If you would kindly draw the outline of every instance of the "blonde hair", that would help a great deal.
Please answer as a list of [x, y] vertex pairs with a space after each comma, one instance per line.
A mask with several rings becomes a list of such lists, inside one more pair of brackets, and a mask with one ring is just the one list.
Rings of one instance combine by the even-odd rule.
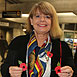
[[34, 14], [35, 16], [37, 9], [41, 12], [46, 15], [48, 15], [52, 16], [51, 22], [52, 21], [50, 32], [49, 32], [51, 37], [56, 38], [61, 38], [63, 33], [59, 25], [58, 20], [58, 19], [55, 8], [48, 2], [44, 1], [42, 1], [40, 2], [35, 4], [32, 8], [30, 12], [29, 11], [28, 23], [27, 24], [29, 25], [26, 26], [27, 32], [31, 33], [33, 29], [33, 26], [31, 25], [30, 18], [34, 18], [33, 17]]

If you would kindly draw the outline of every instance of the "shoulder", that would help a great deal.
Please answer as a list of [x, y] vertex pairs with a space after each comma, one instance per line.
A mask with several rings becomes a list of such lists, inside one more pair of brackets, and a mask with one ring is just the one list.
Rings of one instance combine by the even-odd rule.
[[65, 50], [65, 52], [70, 51], [72, 52], [70, 47], [69, 46], [67, 42], [63, 41], [61, 41], [61, 45], [63, 50]]
[[68, 45], [65, 41], [61, 41], [62, 44], [64, 45]]
[[72, 52], [72, 50], [69, 46], [65, 41], [61, 41], [62, 51], [62, 52], [65, 57], [69, 57], [69, 56], [73, 57]]
[[58, 39], [51, 39], [53, 43], [58, 44], [59, 43], [60, 45], [60, 41], [63, 46], [67, 46], [68, 48], [68, 44], [64, 41], [61, 41], [61, 40], [57, 38]]
[[27, 34], [25, 35], [18, 36], [13, 39], [10, 44], [17, 43], [21, 43], [25, 41], [25, 38], [27, 42], [29, 39], [29, 34]]
[[68, 45], [65, 41], [61, 41], [60, 39], [51, 39], [53, 44], [54, 44], [54, 45], [59, 47], [61, 42], [62, 49], [63, 48], [64, 50], [64, 48], [69, 49], [70, 49]]
[[69, 45], [64, 41], [61, 41], [62, 47], [70, 49]]
[[29, 34], [25, 34], [27, 35], [22, 35], [17, 37], [13, 39], [9, 45], [9, 49], [20, 49], [20, 48], [25, 46], [28, 42], [30, 37]]
[[64, 41], [62, 41], [58, 38], [53, 39], [55, 38], [51, 38], [51, 41], [55, 43], [60, 42], [65, 45], [69, 45]]

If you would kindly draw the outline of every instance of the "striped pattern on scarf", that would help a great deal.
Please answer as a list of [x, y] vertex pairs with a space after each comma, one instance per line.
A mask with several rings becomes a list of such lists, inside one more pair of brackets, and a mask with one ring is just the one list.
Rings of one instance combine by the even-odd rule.
[[[45, 50], [49, 51], [50, 48], [50, 42], [51, 42], [50, 39], [48, 40], [48, 38], [44, 42], [43, 44], [39, 51], [38, 51], [38, 55], [43, 54], [39, 59], [39, 56], [37, 56], [36, 60], [35, 60], [35, 55], [36, 55], [35, 49], [38, 45], [37, 45], [37, 41], [34, 33], [32, 33], [28, 44], [28, 58], [29, 58], [29, 77], [42, 77], [46, 69], [46, 63], [40, 60], [40, 58], [47, 54], [46, 53]], [[49, 37], [50, 38], [50, 37]], [[48, 42], [49, 41], [49, 42]], [[44, 54], [43, 54], [44, 53]]]

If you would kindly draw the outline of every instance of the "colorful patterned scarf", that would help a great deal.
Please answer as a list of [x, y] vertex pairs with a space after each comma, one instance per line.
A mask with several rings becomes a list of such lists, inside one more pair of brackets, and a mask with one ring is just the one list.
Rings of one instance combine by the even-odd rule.
[[[42, 77], [46, 69], [46, 63], [48, 60], [49, 57], [47, 57], [47, 53], [46, 53], [47, 51], [51, 51], [51, 40], [50, 40], [50, 36], [48, 35], [48, 38], [44, 41], [44, 44], [42, 45], [42, 47], [40, 47], [39, 49], [36, 49], [39, 46], [37, 45], [37, 41], [34, 32], [31, 34], [30, 39], [28, 44], [29, 77]], [[35, 56], [37, 54], [37, 57]], [[37, 52], [36, 51], [37, 50]], [[46, 52], [45, 51], [46, 51]]]

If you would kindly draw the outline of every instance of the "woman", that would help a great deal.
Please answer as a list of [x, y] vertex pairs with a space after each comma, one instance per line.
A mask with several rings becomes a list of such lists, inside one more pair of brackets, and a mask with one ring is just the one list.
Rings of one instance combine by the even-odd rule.
[[[68, 45], [63, 41], [58, 40], [62, 37], [62, 31], [59, 26], [58, 21], [58, 20], [55, 9], [54, 8], [50, 3], [42, 1], [34, 5], [29, 14], [28, 20], [27, 31], [28, 33], [24, 36], [20, 36], [14, 39], [9, 46], [9, 52], [5, 62], [2, 66], [2, 70], [1, 70], [3, 77], [10, 77], [8, 76], [15, 77], [25, 77], [23, 76], [32, 77], [58, 77], [56, 76], [65, 77], [71, 77], [73, 74], [73, 68], [74, 64], [71, 51]], [[22, 67], [18, 65], [22, 63], [26, 63], [27, 68], [26, 72], [21, 68]], [[57, 69], [58, 69], [60, 70], [58, 71]], [[58, 68], [56, 67], [60, 67]]]

